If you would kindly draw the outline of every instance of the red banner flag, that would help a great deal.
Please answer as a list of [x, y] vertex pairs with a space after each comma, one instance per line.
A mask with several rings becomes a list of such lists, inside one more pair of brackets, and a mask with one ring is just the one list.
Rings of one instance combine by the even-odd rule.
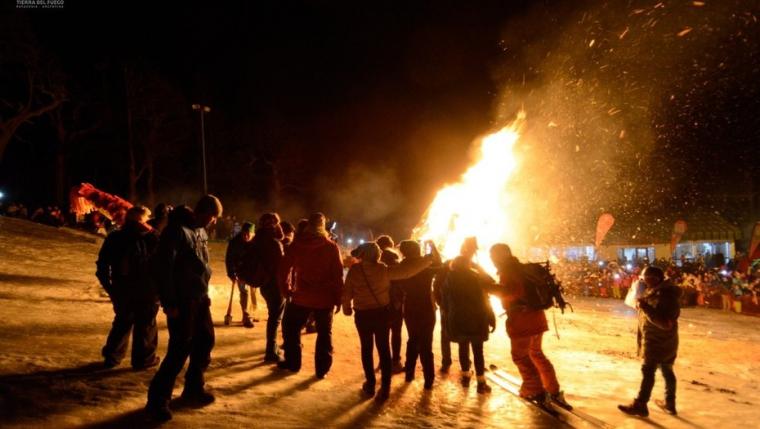
[[760, 222], [756, 222], [755, 226], [753, 228], [748, 256], [751, 260], [760, 258], [760, 255], [755, 255], [757, 249], [760, 244]]
[[687, 230], [687, 223], [683, 220], [679, 220], [675, 222], [671, 238], [671, 243], [670, 248], [671, 254], [674, 254], [677, 245]]
[[608, 213], [604, 213], [599, 217], [596, 228], [595, 246], [598, 247], [600, 246], [604, 238], [615, 222], [614, 217]]

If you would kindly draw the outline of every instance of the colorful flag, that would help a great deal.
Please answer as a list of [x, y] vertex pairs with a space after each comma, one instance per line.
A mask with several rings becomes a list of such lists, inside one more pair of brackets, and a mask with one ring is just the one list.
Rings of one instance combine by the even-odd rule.
[[595, 246], [598, 247], [600, 246], [604, 238], [615, 222], [614, 218], [611, 214], [607, 213], [603, 213], [599, 218], [597, 223], [596, 230]]

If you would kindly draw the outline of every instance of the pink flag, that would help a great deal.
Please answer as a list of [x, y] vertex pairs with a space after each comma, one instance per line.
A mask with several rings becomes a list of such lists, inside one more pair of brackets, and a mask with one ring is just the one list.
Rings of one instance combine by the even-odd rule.
[[670, 249], [672, 254], [675, 252], [676, 246], [682, 237], [685, 233], [687, 229], [687, 223], [683, 220], [679, 220], [675, 222], [671, 238], [671, 244]]
[[604, 238], [615, 222], [614, 217], [608, 213], [604, 213], [599, 217], [596, 228], [595, 246], [598, 247], [600, 246]]

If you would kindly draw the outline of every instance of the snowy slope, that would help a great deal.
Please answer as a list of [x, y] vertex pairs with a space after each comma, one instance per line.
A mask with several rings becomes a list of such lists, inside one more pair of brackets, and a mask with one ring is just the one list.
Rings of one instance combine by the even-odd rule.
[[[99, 370], [100, 348], [113, 318], [108, 299], [103, 297], [94, 277], [94, 263], [100, 242], [93, 236], [0, 217], [0, 427], [149, 427], [141, 412], [152, 371], [133, 372], [126, 363], [113, 370]], [[457, 371], [438, 380], [433, 392], [423, 392], [420, 373], [414, 383], [405, 384], [401, 375], [395, 376], [390, 400], [381, 406], [359, 395], [362, 378], [358, 341], [352, 319], [336, 315], [334, 334], [335, 364], [324, 381], [313, 377], [314, 335], [304, 336], [304, 367], [300, 373], [288, 376], [263, 363], [263, 310], [259, 309], [260, 324], [250, 331], [239, 326], [240, 308], [235, 306], [236, 323], [226, 328], [221, 322], [225, 312], [230, 286], [223, 275], [224, 244], [214, 244], [211, 248], [215, 275], [212, 279], [213, 312], [217, 325], [217, 342], [207, 380], [217, 394], [217, 402], [203, 409], [178, 409], [168, 427], [243, 427], [266, 428], [305, 427], [556, 427], [557, 423], [532, 409], [496, 386], [490, 396], [476, 395], [474, 385], [466, 391], [457, 383]], [[653, 410], [650, 421], [627, 418], [616, 410], [616, 403], [631, 400], [639, 383], [639, 363], [635, 356], [635, 317], [616, 300], [575, 300], [576, 313], [555, 316], [561, 339], [547, 333], [544, 344], [570, 400], [579, 408], [617, 427], [748, 427], [760, 420], [758, 382], [760, 367], [760, 319], [701, 309], [685, 309], [681, 324], [681, 351], [676, 366], [680, 417], [674, 418]], [[502, 327], [486, 345], [487, 360], [512, 373], [516, 372], [509, 359], [509, 347]], [[163, 316], [158, 316], [161, 329], [159, 354], [164, 355], [167, 337]], [[654, 397], [662, 396], [662, 382], [658, 375]]]

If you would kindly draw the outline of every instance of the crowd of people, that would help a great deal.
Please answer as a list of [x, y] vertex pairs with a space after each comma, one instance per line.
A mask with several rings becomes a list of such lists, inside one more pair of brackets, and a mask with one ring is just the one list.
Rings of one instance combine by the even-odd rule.
[[[472, 260], [478, 248], [475, 238], [464, 240], [459, 257], [443, 262], [433, 243], [425, 243], [426, 253], [418, 241], [404, 240], [397, 247], [388, 235], [363, 244], [344, 255], [327, 230], [325, 216], [319, 212], [297, 222], [294, 228], [275, 213], [264, 213], [254, 225], [243, 223], [238, 234], [230, 239], [226, 256], [227, 275], [251, 296], [257, 289], [267, 302], [266, 361], [287, 372], [300, 372], [302, 363], [301, 332], [311, 318], [314, 322], [317, 338], [313, 355], [316, 378], [324, 378], [331, 369], [333, 358], [332, 326], [335, 313], [354, 316], [365, 379], [360, 391], [380, 402], [389, 397], [393, 373], [404, 373], [406, 382], [414, 381], [417, 360], [422, 366], [425, 389], [432, 389], [435, 378], [433, 343], [437, 308], [441, 315], [441, 372], [449, 372], [452, 363], [451, 342], [458, 344], [461, 385], [468, 388], [474, 372], [479, 395], [491, 392], [485, 378], [484, 343], [496, 327], [496, 320], [487, 295], [500, 296], [509, 316], [506, 327], [512, 346], [512, 356], [523, 378], [520, 395], [542, 407], [558, 406], [572, 408], [565, 400], [552, 365], [541, 350], [542, 335], [548, 329], [543, 309], [526, 305], [527, 288], [521, 276], [520, 265], [505, 243], [491, 248], [492, 259], [499, 272], [495, 280]], [[115, 317], [102, 352], [106, 368], [117, 366], [125, 356], [131, 330], [132, 338], [131, 364], [136, 370], [160, 366], [149, 386], [146, 412], [157, 421], [171, 419], [169, 404], [176, 377], [189, 359], [182, 399], [200, 406], [216, 400], [205, 384], [204, 376], [215, 340], [208, 291], [210, 276], [207, 229], [222, 215], [222, 205], [217, 198], [208, 194], [199, 200], [194, 210], [186, 206], [157, 208], [152, 219], [147, 208], [135, 205], [127, 212], [124, 225], [109, 234], [103, 244], [97, 262], [97, 276], [112, 300]], [[169, 334], [168, 351], [162, 362], [155, 352], [158, 341], [156, 317], [160, 305], [166, 315]], [[402, 365], [401, 329], [405, 323], [407, 334], [405, 361]], [[378, 389], [373, 359], [376, 350], [380, 360], [380, 381]]]
[[[759, 298], [760, 292], [760, 272], [757, 267], [751, 267], [748, 272], [740, 272], [730, 260], [724, 264], [709, 267], [702, 261], [677, 263], [672, 260], [658, 259], [651, 264], [663, 269], [668, 279], [682, 290], [681, 307], [700, 306], [714, 308], [721, 308], [726, 311], [745, 312], [760, 312]], [[629, 263], [614, 261], [573, 261], [561, 260], [552, 265], [553, 272], [562, 283], [567, 294], [578, 296], [624, 299], [630, 287], [640, 278], [643, 267], [649, 265], [648, 261]]]
[[[548, 329], [544, 303], [536, 304], [529, 264], [520, 263], [505, 243], [493, 245], [489, 254], [498, 274], [493, 278], [473, 260], [479, 248], [474, 236], [464, 240], [458, 256], [445, 262], [433, 243], [406, 239], [397, 244], [386, 234], [344, 253], [326, 227], [326, 216], [317, 212], [293, 225], [273, 213], [262, 214], [256, 222], [239, 223], [231, 217], [222, 219], [222, 204], [215, 196], [205, 195], [193, 208], [160, 204], [152, 211], [138, 204], [127, 211], [123, 225], [110, 229], [98, 255], [96, 275], [113, 304], [114, 321], [101, 351], [106, 369], [118, 366], [124, 358], [132, 335], [131, 366], [138, 371], [159, 366], [148, 389], [147, 413], [161, 422], [172, 418], [169, 406], [175, 380], [189, 359], [181, 400], [203, 406], [216, 398], [205, 386], [204, 374], [210, 362], [215, 340], [208, 290], [211, 273], [208, 244], [210, 230], [228, 239], [225, 272], [239, 292], [243, 326], [251, 328], [255, 320], [247, 310], [249, 299], [255, 307], [257, 291], [267, 306], [265, 361], [288, 373], [302, 370], [302, 331], [308, 327], [317, 334], [314, 356], [315, 377], [322, 380], [330, 371], [333, 360], [332, 324], [335, 313], [354, 317], [365, 379], [360, 391], [381, 402], [389, 398], [392, 375], [403, 373], [406, 382], [414, 381], [417, 361], [421, 364], [425, 390], [432, 389], [435, 381], [433, 339], [437, 322], [436, 311], [440, 311], [440, 372], [449, 373], [453, 361], [451, 343], [457, 343], [461, 385], [467, 389], [474, 374], [479, 395], [492, 391], [485, 378], [484, 344], [497, 326], [489, 295], [499, 297], [507, 313], [506, 329], [511, 345], [512, 358], [522, 378], [520, 396], [548, 410], [555, 406], [572, 409], [565, 399], [552, 364], [542, 351], [542, 336]], [[638, 335], [643, 377], [639, 393], [632, 403], [618, 406], [625, 413], [646, 417], [656, 369], [660, 369], [666, 381], [665, 401], [655, 401], [665, 411], [675, 415], [675, 376], [672, 368], [677, 354], [679, 307], [698, 305], [741, 311], [741, 303], [748, 301], [756, 307], [760, 278], [754, 268], [743, 274], [728, 264], [709, 268], [703, 264], [659, 260], [652, 263], [559, 261], [550, 267], [567, 294], [623, 299], [631, 289], [636, 292], [630, 304], [640, 313]], [[159, 308], [166, 314], [169, 334], [168, 349], [163, 361], [155, 354], [159, 340], [156, 319]], [[35, 210], [33, 220], [60, 226], [64, 217], [57, 208]], [[103, 234], [107, 228], [97, 211], [88, 218]], [[8, 206], [4, 215], [22, 216], [23, 208]], [[380, 383], [377, 389], [374, 355], [379, 355]], [[402, 355], [402, 330], [406, 325], [406, 351]]]
[[0, 203], [0, 215], [17, 218], [30, 220], [39, 223], [59, 227], [68, 223], [65, 213], [56, 205], [40, 206], [31, 211], [25, 204], [12, 202], [7, 204]]

